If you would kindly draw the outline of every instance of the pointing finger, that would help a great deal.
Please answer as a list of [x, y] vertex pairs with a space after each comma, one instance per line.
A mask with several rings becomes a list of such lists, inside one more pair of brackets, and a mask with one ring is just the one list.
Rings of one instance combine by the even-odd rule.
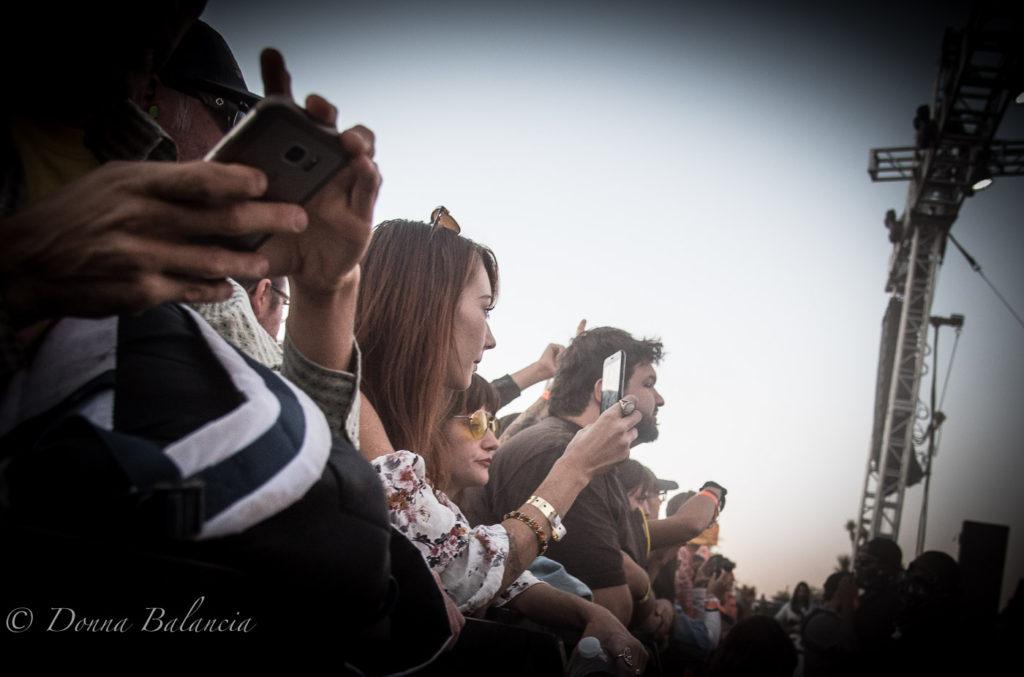
[[267, 48], [260, 54], [261, 74], [264, 84], [265, 96], [282, 95], [293, 101], [291, 87], [291, 78], [285, 66], [284, 58], [276, 49]]

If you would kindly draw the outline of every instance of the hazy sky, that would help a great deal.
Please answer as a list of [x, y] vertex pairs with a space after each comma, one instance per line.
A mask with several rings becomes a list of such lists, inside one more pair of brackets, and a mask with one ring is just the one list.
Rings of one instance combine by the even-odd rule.
[[[211, 0], [203, 17], [231, 43], [252, 90], [260, 92], [258, 50], [272, 45], [284, 52], [298, 97], [317, 91], [339, 106], [342, 126], [363, 123], [375, 131], [383, 184], [375, 217], [426, 219], [434, 205], [446, 204], [469, 237], [495, 249], [501, 268], [501, 296], [491, 324], [499, 345], [485, 357], [481, 372], [492, 379], [533, 361], [549, 341], [568, 342], [580, 319], [663, 339], [668, 355], [659, 369], [661, 439], [633, 453], [659, 475], [691, 488], [713, 478], [731, 491], [721, 522], [721, 551], [738, 563], [737, 578], [768, 596], [803, 579], [818, 588], [850, 545], [843, 525], [858, 514], [871, 433], [878, 351], [890, 246], [882, 220], [887, 209], [903, 210], [906, 183], [872, 184], [866, 171], [870, 147], [911, 145], [915, 108], [930, 101], [943, 29], [965, 24], [968, 3], [857, 2], [843, 9], [807, 3], [751, 3], [641, 2], [399, 2], [239, 3]], [[1024, 331], [951, 245], [938, 279], [932, 314], [966, 316], [942, 410], [948, 415], [934, 469], [927, 547], [956, 554], [963, 519], [1011, 525], [1003, 599], [1024, 575], [1024, 499], [1021, 491], [1024, 390]], [[1024, 312], [1023, 234], [1024, 180], [1007, 178], [967, 201], [952, 231], [1019, 312]], [[906, 563], [913, 557], [921, 488], [907, 493], [900, 536]], [[1024, 139], [1024, 106], [1011, 106], [998, 137]], [[955, 334], [948, 327], [940, 339], [939, 387], [946, 377]], [[523, 409], [538, 395], [539, 385], [507, 410]]]

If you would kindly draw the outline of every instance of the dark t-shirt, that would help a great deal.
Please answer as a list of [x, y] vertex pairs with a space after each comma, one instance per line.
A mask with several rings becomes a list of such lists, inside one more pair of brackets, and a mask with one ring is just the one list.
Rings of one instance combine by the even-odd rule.
[[[549, 543], [547, 556], [563, 564], [569, 572], [593, 589], [618, 586], [626, 582], [622, 566], [621, 551], [625, 550], [639, 562], [643, 561], [641, 553], [636, 552], [637, 539], [630, 524], [628, 502], [615, 472], [607, 472], [596, 477], [582, 491], [567, 514], [562, 516], [568, 534], [560, 541]], [[490, 479], [477, 506], [487, 506], [490, 524], [499, 522], [504, 514], [521, 506], [535, 491], [580, 428], [575, 424], [556, 417], [550, 417], [517, 434], [496, 452], [490, 471]]]

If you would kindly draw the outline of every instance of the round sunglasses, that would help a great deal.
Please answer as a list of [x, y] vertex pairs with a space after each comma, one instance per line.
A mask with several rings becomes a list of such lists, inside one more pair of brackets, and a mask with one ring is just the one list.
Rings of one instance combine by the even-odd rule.
[[497, 437], [499, 428], [497, 417], [482, 409], [480, 409], [470, 415], [463, 415], [455, 416], [452, 418], [469, 419], [468, 425], [471, 435], [474, 440], [481, 440], [489, 429]]

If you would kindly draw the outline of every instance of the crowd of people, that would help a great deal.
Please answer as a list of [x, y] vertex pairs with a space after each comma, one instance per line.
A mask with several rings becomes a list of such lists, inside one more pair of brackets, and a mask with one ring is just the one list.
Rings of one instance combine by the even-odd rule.
[[[349, 163], [303, 205], [262, 201], [268, 178], [255, 168], [201, 160], [261, 97], [250, 92], [223, 37], [200, 20], [202, 0], [162, 0], [150, 3], [105, 2], [52, 17], [39, 7], [20, 7], [5, 25], [54, 37], [16, 63], [6, 54], [15, 96], [4, 114], [0, 320], [3, 345], [0, 418], [0, 535], [4, 543], [5, 603], [38, 613], [36, 622], [14, 619], [19, 641], [68, 639], [80, 630], [233, 634], [273, 652], [278, 637], [315, 639], [343, 674], [584, 674], [573, 650], [583, 637], [597, 638], [604, 673], [625, 675], [840, 674], [853, 656], [861, 665], [930, 648], [917, 630], [936, 616], [930, 596], [901, 618], [899, 651], [891, 649], [896, 605], [890, 551], [869, 542], [858, 565], [859, 599], [851, 578], [828, 579], [823, 607], [812, 609], [809, 586], [801, 584], [776, 620], [753, 612], [752, 591], [735, 591], [734, 562], [711, 550], [728, 491], [713, 480], [661, 502], [677, 486], [629, 457], [632, 447], [658, 438], [660, 342], [611, 327], [583, 328], [568, 346], [549, 344], [536, 362], [490, 383], [475, 372], [486, 351], [497, 344], [487, 321], [499, 292], [498, 256], [464, 235], [443, 206], [424, 219], [372, 221], [380, 180], [372, 131], [360, 125], [336, 135]], [[626, 384], [617, 403], [602, 407], [603, 359], [621, 349], [625, 356]], [[926, 552], [906, 572], [920, 585], [954, 586], [947, 561]], [[265, 93], [291, 98], [289, 75], [279, 52], [266, 49], [261, 59]], [[521, 413], [497, 416], [524, 388], [547, 381], [544, 395]], [[333, 128], [337, 110], [315, 94], [305, 100], [306, 115]], [[270, 235], [256, 252], [236, 247], [239, 235]], [[46, 77], [58, 71], [66, 85], [57, 91]]]

